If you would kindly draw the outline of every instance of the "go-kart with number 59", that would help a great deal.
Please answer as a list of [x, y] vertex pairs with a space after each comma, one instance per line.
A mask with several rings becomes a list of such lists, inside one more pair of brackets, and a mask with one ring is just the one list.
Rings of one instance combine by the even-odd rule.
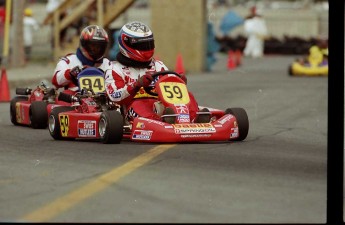
[[229, 108], [225, 110], [221, 110], [208, 107], [199, 106], [196, 119], [191, 121], [189, 110], [190, 100], [185, 82], [181, 79], [181, 75], [172, 71], [163, 71], [152, 74], [154, 82], [149, 86], [144, 88], [145, 92], [158, 97], [158, 105], [162, 105], [167, 113], [161, 115], [162, 120], [156, 120], [140, 117], [136, 117], [130, 124], [129, 129], [124, 129], [124, 137], [129, 138], [134, 141], [147, 142], [191, 142], [214, 141], [243, 141], [247, 136], [249, 128], [249, 123], [246, 111], [242, 108]]
[[73, 139], [97, 139], [106, 144], [109, 143], [120, 143], [123, 136], [123, 118], [120, 112], [120, 107], [109, 100], [105, 92], [104, 79], [103, 72], [97, 68], [90, 67], [83, 70], [78, 74], [78, 84], [80, 91], [73, 95], [61, 92], [57, 99], [71, 104], [71, 106], [54, 108], [50, 113], [48, 122], [50, 135], [56, 140]]

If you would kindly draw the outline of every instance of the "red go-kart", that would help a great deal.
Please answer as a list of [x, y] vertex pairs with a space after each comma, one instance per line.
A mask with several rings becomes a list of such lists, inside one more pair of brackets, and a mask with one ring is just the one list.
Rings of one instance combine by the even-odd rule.
[[63, 93], [59, 93], [58, 100], [72, 104], [69, 106], [64, 106], [53, 108], [49, 115], [48, 126], [50, 134], [55, 140], [78, 139], [100, 140], [101, 142], [106, 144], [111, 143], [120, 143], [123, 136], [123, 117], [121, 114], [119, 105], [110, 101], [105, 92], [104, 72], [97, 68], [89, 67], [80, 72], [77, 77], [80, 91], [74, 95]]
[[[19, 125], [30, 126], [36, 129], [43, 129], [47, 127], [48, 123], [48, 114], [53, 107], [57, 106], [57, 100], [56, 102], [57, 93], [55, 88], [49, 88], [43, 82], [34, 89], [28, 88], [16, 88], [16, 96], [11, 100], [10, 105], [10, 114], [11, 122], [15, 125]], [[63, 101], [58, 104], [67, 105]]]
[[226, 111], [212, 108], [199, 106], [199, 110], [195, 123], [190, 120], [189, 107], [190, 101], [186, 84], [181, 78], [178, 73], [171, 71], [163, 71], [153, 74], [155, 81], [154, 85], [144, 88], [147, 93], [158, 96], [158, 101], [166, 108], [172, 109], [168, 115], [162, 115], [162, 121], [154, 120], [141, 117], [135, 117], [128, 129], [124, 129], [124, 138], [128, 138], [133, 141], [146, 142], [194, 142], [217, 141], [243, 141], [247, 136], [249, 128], [249, 123], [246, 111], [242, 108], [229, 108], [225, 110]]

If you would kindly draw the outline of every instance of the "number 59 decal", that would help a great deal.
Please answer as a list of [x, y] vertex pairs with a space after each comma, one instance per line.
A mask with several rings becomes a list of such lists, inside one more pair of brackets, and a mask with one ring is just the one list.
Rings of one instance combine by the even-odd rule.
[[63, 137], [67, 137], [69, 128], [69, 117], [66, 115], [61, 115], [59, 116], [60, 118], [60, 126], [61, 134]]
[[163, 97], [165, 101], [171, 104], [188, 104], [189, 102], [190, 101], [188, 92], [185, 84], [177, 82], [163, 82], [159, 84]]

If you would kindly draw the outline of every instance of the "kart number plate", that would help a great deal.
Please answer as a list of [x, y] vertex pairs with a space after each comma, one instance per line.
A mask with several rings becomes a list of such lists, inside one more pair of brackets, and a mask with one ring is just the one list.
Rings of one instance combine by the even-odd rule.
[[61, 115], [59, 115], [60, 121], [60, 125], [61, 135], [62, 137], [66, 137], [68, 136], [69, 126], [69, 119], [68, 115], [59, 114]]
[[185, 84], [177, 82], [163, 82], [159, 84], [161, 89], [162, 95], [165, 101], [171, 104], [188, 104], [190, 101], [188, 92]]
[[103, 92], [105, 92], [105, 84], [104, 77], [100, 76], [85, 76], [79, 78], [79, 86], [80, 90], [84, 89], [85, 88], [89, 90], [92, 90], [96, 93]]

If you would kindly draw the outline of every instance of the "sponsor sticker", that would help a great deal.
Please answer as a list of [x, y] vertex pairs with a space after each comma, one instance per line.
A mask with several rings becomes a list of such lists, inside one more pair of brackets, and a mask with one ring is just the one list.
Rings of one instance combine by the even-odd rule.
[[211, 134], [184, 134], [180, 136], [183, 138], [201, 138], [201, 137], [205, 138], [205, 137], [207, 138], [211, 136]]
[[145, 128], [145, 127], [144, 123], [140, 122], [138, 122], [136, 126], [136, 128], [140, 128], [141, 129]]
[[119, 91], [115, 91], [117, 92], [114, 92], [110, 95], [114, 98], [121, 98], [121, 92]]
[[179, 122], [184, 123], [182, 122], [186, 123], [189, 123], [190, 122], [190, 118], [189, 114], [180, 114], [177, 119]]
[[96, 121], [88, 120], [78, 120], [78, 136], [81, 137], [96, 137]]
[[152, 123], [157, 124], [163, 126], [166, 124], [160, 121], [150, 119], [142, 117], [139, 117], [139, 120], [143, 120], [149, 122], [147, 123]]
[[180, 134], [201, 133], [215, 133], [216, 131], [215, 127], [213, 127], [213, 125], [209, 123], [205, 123], [199, 124], [195, 123], [197, 124], [174, 124], [174, 129], [176, 134]]
[[233, 127], [235, 128], [231, 128], [230, 137], [231, 138], [237, 138], [239, 136], [238, 131], [238, 127]]
[[232, 119], [234, 116], [230, 114], [226, 115], [221, 119], [217, 121], [218, 123], [223, 124], [224, 124]]
[[150, 140], [152, 135], [153, 131], [141, 130], [134, 130], [132, 137], [132, 139], [141, 140]]
[[176, 110], [178, 114], [189, 114], [189, 110], [187, 106], [185, 104], [181, 104], [177, 105], [175, 103]]

